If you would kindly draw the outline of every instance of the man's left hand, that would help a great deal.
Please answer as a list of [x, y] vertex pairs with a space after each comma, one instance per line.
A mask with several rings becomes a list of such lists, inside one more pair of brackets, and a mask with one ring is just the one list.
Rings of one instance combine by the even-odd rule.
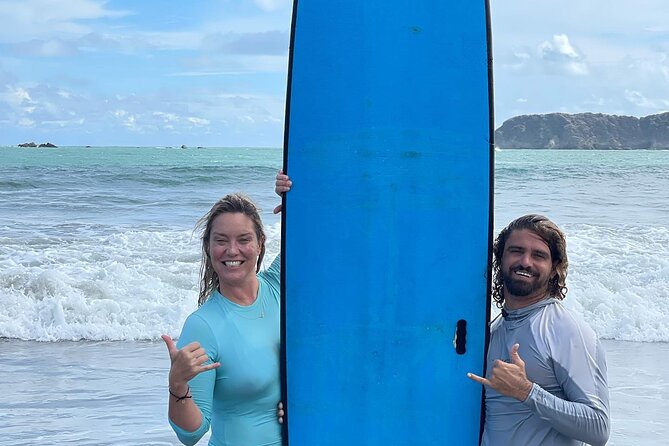
[[500, 359], [496, 360], [488, 378], [481, 377], [472, 373], [466, 374], [469, 378], [479, 383], [492, 388], [504, 395], [512, 397], [522, 402], [526, 400], [532, 388], [533, 383], [528, 379], [525, 370], [525, 363], [518, 354], [519, 344], [514, 344], [510, 352], [510, 364]]

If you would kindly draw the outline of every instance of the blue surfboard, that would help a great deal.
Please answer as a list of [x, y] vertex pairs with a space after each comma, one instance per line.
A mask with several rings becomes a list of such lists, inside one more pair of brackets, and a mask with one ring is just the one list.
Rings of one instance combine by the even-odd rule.
[[489, 315], [489, 265], [492, 228], [493, 126], [489, 10], [487, 1], [399, 0], [296, 0], [293, 13], [283, 168], [293, 181], [293, 189], [284, 197], [282, 263], [282, 355], [283, 399], [287, 412], [283, 441], [291, 445], [477, 445], [480, 439], [482, 387], [466, 378], [467, 371], [483, 374]]

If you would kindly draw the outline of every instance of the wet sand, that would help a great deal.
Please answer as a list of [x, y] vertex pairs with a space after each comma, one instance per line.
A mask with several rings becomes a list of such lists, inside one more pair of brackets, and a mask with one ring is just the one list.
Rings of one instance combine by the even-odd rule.
[[[73, 342], [41, 343], [29, 341], [0, 340], [0, 388], [2, 392], [0, 411], [3, 421], [0, 425], [0, 437], [4, 446], [49, 445], [179, 445], [166, 420], [168, 358], [163, 342]], [[669, 343], [636, 343], [605, 340], [609, 369], [609, 382], [611, 393], [612, 429], [609, 446], [658, 446], [666, 444], [669, 431]], [[206, 444], [207, 436], [199, 444]]]

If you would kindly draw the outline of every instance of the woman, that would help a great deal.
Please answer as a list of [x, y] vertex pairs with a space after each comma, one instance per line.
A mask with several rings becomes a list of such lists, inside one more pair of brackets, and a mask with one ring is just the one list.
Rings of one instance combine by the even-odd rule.
[[169, 420], [180, 441], [187, 445], [193, 445], [211, 428], [210, 446], [261, 445], [281, 445], [281, 437], [276, 408], [280, 398], [279, 365], [280, 325], [280, 260], [278, 255], [268, 270], [259, 272], [265, 249], [265, 236], [258, 210], [249, 199], [239, 194], [231, 194], [218, 201], [197, 225], [202, 228], [202, 254], [199, 308], [187, 318], [177, 345], [167, 336], [162, 337], [167, 346], [171, 361], [169, 377]]

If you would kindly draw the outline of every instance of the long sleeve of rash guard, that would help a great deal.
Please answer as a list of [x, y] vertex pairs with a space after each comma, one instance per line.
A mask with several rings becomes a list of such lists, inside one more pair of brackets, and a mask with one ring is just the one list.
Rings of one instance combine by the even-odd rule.
[[582, 441], [593, 446], [605, 445], [609, 436], [609, 418], [605, 409], [582, 403], [571, 402], [557, 397], [546, 391], [534, 383], [532, 389], [525, 403], [534, 410], [537, 415], [549, 423], [556, 430], [568, 437]]
[[[561, 318], [563, 323], [553, 325], [553, 333], [548, 333], [548, 347], [552, 354], [553, 371], [562, 391], [564, 398], [551, 393], [535, 383], [525, 403], [542, 419], [549, 423], [554, 429], [567, 437], [582, 441], [593, 446], [605, 445], [609, 437], [609, 401], [605, 355], [602, 347], [594, 332], [571, 318], [567, 316]], [[564, 335], [566, 330], [571, 331], [570, 341], [565, 342]], [[559, 339], [559, 342], [551, 342], [550, 339]]]

